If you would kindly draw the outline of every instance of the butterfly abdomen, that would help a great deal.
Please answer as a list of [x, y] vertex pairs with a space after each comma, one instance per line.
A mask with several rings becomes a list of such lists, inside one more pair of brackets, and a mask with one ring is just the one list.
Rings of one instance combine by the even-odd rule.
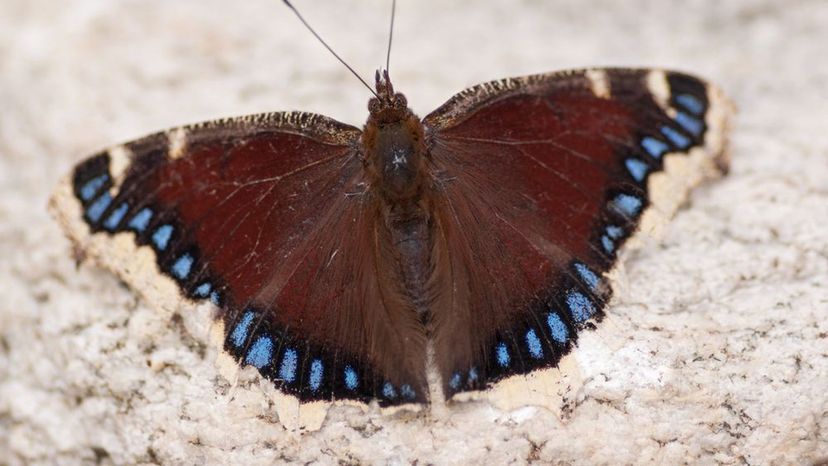
[[429, 302], [427, 286], [429, 282], [432, 269], [431, 251], [432, 233], [429, 220], [424, 216], [420, 216], [389, 224], [389, 239], [398, 255], [398, 268], [406, 294], [410, 300], [421, 319], [425, 321], [428, 310]]

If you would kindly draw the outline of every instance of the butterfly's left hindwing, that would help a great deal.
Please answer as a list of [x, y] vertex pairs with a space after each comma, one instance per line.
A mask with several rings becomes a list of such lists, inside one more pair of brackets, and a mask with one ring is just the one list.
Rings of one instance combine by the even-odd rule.
[[[477, 389], [509, 376], [555, 366], [576, 340], [579, 331], [599, 319], [612, 292], [605, 276], [614, 266], [620, 247], [636, 232], [648, 228], [657, 215], [670, 215], [687, 191], [703, 177], [726, 169], [723, 135], [729, 108], [716, 89], [692, 76], [664, 71], [610, 69], [581, 71], [518, 78], [484, 84], [462, 92], [423, 120], [435, 178], [435, 216], [439, 225], [443, 276], [447, 292], [435, 310], [433, 327], [436, 361], [448, 394]], [[487, 232], [476, 237], [470, 231]]]
[[[52, 201], [73, 239], [143, 294], [153, 296], [170, 281], [177, 296], [218, 305], [225, 332], [224, 347], [240, 364], [253, 366], [282, 390], [305, 401], [339, 399], [369, 400], [377, 397], [383, 405], [425, 401], [426, 392], [422, 364], [425, 352], [421, 338], [394, 327], [387, 317], [401, 311], [385, 302], [375, 264], [372, 260], [374, 221], [372, 198], [366, 193], [359, 153], [360, 130], [317, 115], [288, 113], [227, 120], [170, 130], [100, 153], [79, 165], [64, 189]], [[122, 251], [130, 242], [139, 247], [133, 257], [123, 257]], [[401, 315], [396, 324], [415, 318]]]

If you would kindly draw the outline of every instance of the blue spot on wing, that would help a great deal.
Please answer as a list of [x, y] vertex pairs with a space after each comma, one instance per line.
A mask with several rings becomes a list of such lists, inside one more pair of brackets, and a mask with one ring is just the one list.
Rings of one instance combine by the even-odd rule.
[[322, 382], [324, 366], [321, 360], [317, 359], [314, 359], [311, 364], [310, 370], [309, 383], [310, 388], [313, 392], [317, 391], [320, 387]]
[[167, 246], [169, 242], [173, 232], [173, 228], [170, 224], [165, 224], [156, 229], [152, 236], [152, 240], [158, 250], [163, 251]]
[[504, 342], [499, 342], [496, 347], [496, 360], [499, 366], [503, 367], [503, 368], [507, 367], [510, 363], [511, 359], [508, 349]]
[[80, 190], [80, 198], [84, 201], [88, 201], [94, 198], [102, 186], [106, 183], [109, 178], [109, 174], [104, 174], [93, 178], [85, 183]]
[[469, 382], [473, 383], [477, 381], [479, 376], [479, 375], [476, 368], [471, 368], [468, 374], [468, 378]]
[[105, 192], [94, 201], [88, 208], [86, 212], [86, 216], [92, 223], [96, 223], [99, 221], [103, 214], [109, 206], [112, 200], [112, 198], [109, 192]]
[[411, 386], [407, 384], [403, 384], [401, 387], [401, 392], [404, 398], [411, 400], [415, 398], [416, 394], [412, 387]]
[[260, 336], [252, 345], [247, 354], [245, 361], [248, 364], [260, 369], [269, 364], [271, 359], [273, 347], [273, 343], [270, 337], [264, 336]]
[[298, 361], [298, 354], [296, 350], [292, 348], [288, 348], [284, 353], [279, 372], [279, 378], [291, 384], [295, 380]]
[[388, 399], [392, 399], [397, 397], [397, 395], [396, 391], [394, 387], [390, 382], [386, 382], [383, 386], [382, 391], [383, 396]]
[[194, 294], [199, 297], [201, 298], [205, 298], [210, 294], [212, 287], [211, 283], [207, 282], [200, 284], [196, 289]]
[[630, 158], [625, 161], [625, 165], [628, 171], [635, 180], [639, 182], [642, 182], [646, 176], [649, 169], [649, 167], [646, 163], [641, 160], [633, 158]]
[[577, 272], [590, 289], [595, 290], [600, 282], [599, 277], [590, 269], [584, 264], [579, 262], [575, 262], [574, 266]]
[[191, 270], [193, 263], [194, 259], [189, 253], [185, 253], [176, 260], [172, 267], [172, 272], [175, 277], [182, 280], [186, 278], [189, 274]]
[[681, 106], [687, 110], [691, 113], [697, 115], [701, 115], [704, 110], [704, 105], [701, 100], [692, 95], [688, 94], [680, 94], [675, 97], [675, 101]]
[[573, 319], [578, 322], [583, 322], [585, 321], [595, 314], [596, 310], [591, 301], [586, 296], [579, 292], [571, 289], [567, 294], [566, 301]]
[[527, 347], [531, 356], [536, 359], [539, 359], [543, 357], [543, 353], [542, 346], [541, 342], [536, 333], [534, 329], [529, 329], [525, 336]]
[[699, 136], [702, 134], [704, 127], [703, 123], [698, 119], [686, 113], [682, 112], [678, 112], [674, 120], [684, 129], [695, 136]]
[[605, 235], [601, 237], [601, 242], [604, 249], [608, 254], [610, 254], [614, 251], [615, 247], [615, 246], [614, 242], [607, 236]]
[[561, 344], [565, 343], [568, 339], [568, 331], [566, 326], [559, 316], [555, 313], [549, 313], [547, 316], [547, 324], [549, 328], [552, 339]]
[[461, 375], [459, 372], [455, 372], [452, 376], [449, 381], [449, 385], [452, 389], [456, 390], [460, 388], [461, 380]]
[[349, 365], [344, 368], [344, 379], [345, 385], [347, 389], [352, 391], [356, 389], [359, 385], [359, 379], [357, 374], [355, 370]]
[[691, 141], [686, 137], [673, 128], [668, 126], [663, 126], [660, 131], [672, 144], [681, 149], [685, 149], [690, 146]]
[[640, 198], [629, 194], [621, 193], [616, 196], [611, 202], [611, 205], [620, 213], [628, 217], [633, 217], [638, 214], [643, 204]]
[[122, 202], [109, 216], [104, 222], [104, 227], [110, 230], [115, 230], [121, 222], [128, 210], [128, 204]]
[[616, 239], [620, 238], [623, 234], [623, 228], [617, 226], [611, 225], [610, 225], [606, 227], [607, 234], [608, 234], [610, 238]]
[[660, 159], [663, 154], [669, 149], [668, 145], [664, 142], [658, 139], [651, 137], [647, 136], [642, 139], [641, 144], [647, 153], [654, 158]]
[[139, 233], [143, 233], [146, 229], [153, 215], [153, 211], [149, 208], [144, 208], [134, 215], [127, 226]]
[[236, 348], [240, 348], [247, 339], [250, 327], [254, 318], [254, 313], [251, 311], [247, 311], [236, 325], [231, 335], [231, 341]]

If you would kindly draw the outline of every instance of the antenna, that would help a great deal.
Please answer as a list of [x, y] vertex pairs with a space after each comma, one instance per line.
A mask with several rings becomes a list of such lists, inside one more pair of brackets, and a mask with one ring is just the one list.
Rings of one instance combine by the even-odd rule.
[[379, 99], [377, 94], [358, 73], [341, 58], [321, 37], [308, 23], [295, 7], [292, 4], [289, 0], [283, 0], [284, 4], [291, 9], [298, 18], [304, 25], [322, 44], [326, 49], [350, 71], [373, 95]]
[[392, 0], [391, 16], [388, 42], [386, 62], [386, 72], [390, 74], [390, 56], [393, 36], [395, 13], [396, 0]]

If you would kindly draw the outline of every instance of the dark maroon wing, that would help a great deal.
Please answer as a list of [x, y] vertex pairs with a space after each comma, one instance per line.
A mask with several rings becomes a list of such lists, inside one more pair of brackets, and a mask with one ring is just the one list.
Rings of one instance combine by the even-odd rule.
[[76, 167], [73, 178], [74, 194], [82, 204], [84, 219], [94, 234], [133, 233], [137, 244], [153, 248], [159, 271], [177, 282], [182, 294], [193, 300], [209, 300], [220, 307], [226, 333], [224, 348], [242, 364], [254, 366], [282, 390], [308, 400], [380, 398], [380, 402], [390, 404], [425, 400], [424, 345], [419, 335], [403, 335], [389, 324], [413, 318], [388, 305], [381, 293], [373, 249], [374, 213], [367, 198], [359, 151], [360, 130], [317, 115], [283, 113], [214, 122], [156, 134], [97, 155]]
[[[604, 275], [614, 267], [619, 249], [638, 229], [649, 206], [663, 204], [666, 216], [671, 204], [662, 202], [659, 196], [679, 198], [700, 178], [700, 170], [715, 172], [726, 165], [722, 153], [723, 109], [714, 89], [693, 76], [663, 71], [608, 69], [533, 76], [488, 83], [462, 92], [424, 119], [435, 182], [435, 217], [440, 231], [438, 271], [447, 291], [436, 303], [432, 325], [435, 358], [448, 394], [477, 389], [508, 376], [554, 366], [576, 341], [578, 332], [599, 319], [612, 291]], [[666, 166], [676, 162], [683, 174], [674, 185], [658, 179]]]

